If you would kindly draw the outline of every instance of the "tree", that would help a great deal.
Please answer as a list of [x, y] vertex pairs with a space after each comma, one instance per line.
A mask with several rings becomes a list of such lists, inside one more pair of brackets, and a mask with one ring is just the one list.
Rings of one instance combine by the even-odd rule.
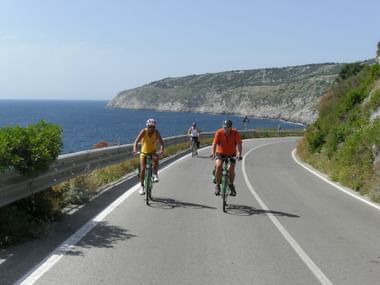
[[377, 45], [377, 62], [380, 63], [380, 40]]

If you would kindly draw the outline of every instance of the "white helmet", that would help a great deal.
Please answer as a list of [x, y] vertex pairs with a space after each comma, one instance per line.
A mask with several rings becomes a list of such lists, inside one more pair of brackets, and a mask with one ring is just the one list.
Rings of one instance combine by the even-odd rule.
[[146, 125], [147, 127], [151, 126], [155, 126], [156, 124], [156, 120], [152, 118], [150, 120], [149, 118], [146, 122]]

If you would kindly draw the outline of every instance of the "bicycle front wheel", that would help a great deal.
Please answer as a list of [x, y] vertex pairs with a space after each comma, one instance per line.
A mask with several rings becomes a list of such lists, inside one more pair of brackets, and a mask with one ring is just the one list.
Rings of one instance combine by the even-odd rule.
[[149, 201], [151, 198], [152, 180], [152, 171], [153, 170], [149, 169], [147, 174], [145, 178], [145, 183], [144, 183], [146, 198], [146, 205], [150, 206]]
[[226, 212], [227, 211], [228, 203], [227, 205], [228, 191], [228, 187], [225, 182], [222, 182], [222, 202], [223, 212]]

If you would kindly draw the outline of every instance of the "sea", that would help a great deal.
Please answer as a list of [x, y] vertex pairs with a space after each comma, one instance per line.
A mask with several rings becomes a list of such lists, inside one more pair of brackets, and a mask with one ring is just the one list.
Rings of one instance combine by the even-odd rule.
[[148, 118], [154, 118], [157, 122], [157, 128], [160, 132], [162, 137], [166, 137], [185, 134], [192, 123], [196, 122], [199, 128], [205, 132], [214, 131], [222, 126], [223, 119], [231, 119], [235, 128], [242, 130], [246, 129], [271, 128], [293, 129], [304, 128], [302, 124], [289, 122], [281, 120], [256, 118], [250, 117], [248, 123], [243, 122], [244, 117], [228, 114], [219, 114], [184, 112], [163, 112], [151, 110], [119, 109], [112, 109], [106, 108], [108, 101], [46, 100], [0, 100], [0, 128], [15, 125], [25, 126], [36, 123], [41, 120], [60, 125], [63, 130], [63, 145], [62, 154], [76, 152], [93, 148], [95, 144], [101, 141], [106, 141], [112, 144], [128, 144], [133, 142], [141, 129], [145, 127], [145, 123]]

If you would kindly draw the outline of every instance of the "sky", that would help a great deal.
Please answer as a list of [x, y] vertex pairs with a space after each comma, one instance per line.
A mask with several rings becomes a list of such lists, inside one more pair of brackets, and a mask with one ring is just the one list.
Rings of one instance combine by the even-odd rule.
[[121, 91], [134, 88], [164, 78], [226, 71], [291, 66], [317, 63], [334, 62], [347, 63], [374, 58], [380, 38], [380, 0], [318, 0], [313, 1], [295, 0], [138, 0], [0, 0], [0, 99], [111, 100]]

